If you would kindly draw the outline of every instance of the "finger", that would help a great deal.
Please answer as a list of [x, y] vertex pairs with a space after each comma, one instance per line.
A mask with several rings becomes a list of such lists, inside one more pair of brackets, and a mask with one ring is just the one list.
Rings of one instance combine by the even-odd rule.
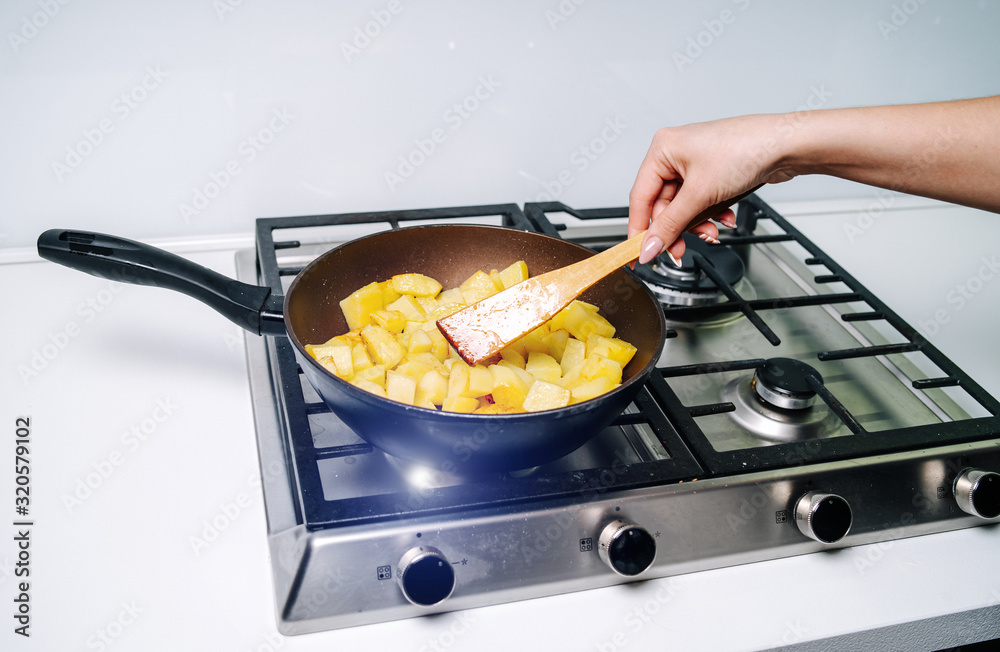
[[720, 244], [718, 239], [719, 231], [716, 225], [709, 221], [705, 221], [689, 228], [687, 232], [690, 233], [711, 244]]
[[684, 250], [684, 244], [680, 237], [681, 233], [688, 228], [689, 223], [710, 205], [706, 200], [698, 198], [699, 194], [685, 183], [681, 185], [673, 199], [665, 207], [662, 213], [655, 215], [650, 225], [642, 247], [639, 262], [645, 264], [665, 249], [664, 243], [670, 243], [670, 253], [679, 259]]
[[728, 228], [736, 228], [736, 216], [734, 211], [729, 207], [717, 216], [713, 218], [713, 221], [723, 225]]
[[652, 204], [651, 218], [651, 222], [656, 221], [663, 213], [676, 195], [678, 187], [677, 182], [665, 182], [659, 195]]
[[628, 233], [629, 237], [648, 228], [653, 218], [654, 212], [654, 205], [659, 201], [672, 199], [676, 191], [677, 178], [668, 167], [664, 166], [656, 160], [657, 154], [651, 149], [646, 158], [640, 166], [637, 176], [629, 195], [629, 212]]
[[[709, 244], [721, 244], [718, 238], [719, 232], [718, 227], [709, 221], [704, 221], [688, 228], [687, 232], [693, 234]], [[680, 262], [686, 250], [686, 244], [680, 235], [671, 245], [666, 248], [666, 252], [676, 266], [681, 267]]]
[[686, 245], [682, 237], [679, 236], [670, 246], [666, 248], [665, 253], [668, 255], [675, 266], [681, 267], [681, 260], [686, 250]]
[[653, 204], [663, 187], [663, 180], [657, 176], [653, 178], [647, 175], [641, 168], [639, 174], [629, 196], [628, 237], [648, 228], [652, 218]]

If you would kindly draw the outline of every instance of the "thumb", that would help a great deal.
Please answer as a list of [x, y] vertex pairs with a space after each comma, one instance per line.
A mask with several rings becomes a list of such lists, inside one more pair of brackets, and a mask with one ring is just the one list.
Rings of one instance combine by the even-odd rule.
[[642, 245], [639, 263], [644, 265], [668, 248], [671, 255], [678, 260], [683, 256], [685, 246], [681, 235], [701, 212], [710, 207], [710, 202], [704, 197], [699, 198], [697, 193], [681, 184], [676, 196], [658, 215], [654, 215]]

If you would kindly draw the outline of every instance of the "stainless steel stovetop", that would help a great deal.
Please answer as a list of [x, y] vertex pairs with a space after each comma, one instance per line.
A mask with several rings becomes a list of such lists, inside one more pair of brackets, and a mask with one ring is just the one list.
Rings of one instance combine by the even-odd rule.
[[[517, 473], [462, 477], [404, 463], [373, 449], [330, 413], [296, 368], [287, 340], [246, 337], [280, 631], [297, 634], [505, 602], [997, 522], [1000, 504], [1000, 404], [763, 202], [752, 196], [739, 204], [738, 229], [715, 248], [694, 240], [680, 270], [658, 261], [638, 271], [670, 305], [664, 309], [671, 330], [656, 372], [621, 418], [576, 452], [547, 465]], [[448, 220], [506, 225], [556, 235], [599, 249], [623, 239], [627, 208], [578, 211], [555, 203], [492, 206], [259, 220], [257, 249], [237, 256], [238, 278], [282, 291], [302, 266], [335, 245], [378, 230]]]

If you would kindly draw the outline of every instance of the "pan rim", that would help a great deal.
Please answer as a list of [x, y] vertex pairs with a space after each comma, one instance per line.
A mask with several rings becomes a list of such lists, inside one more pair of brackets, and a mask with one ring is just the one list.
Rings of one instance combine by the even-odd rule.
[[[298, 336], [291, 328], [289, 316], [289, 303], [301, 279], [322, 261], [344, 248], [357, 245], [367, 240], [393, 232], [461, 227], [488, 230], [513, 231], [535, 238], [554, 240], [592, 255], [593, 251], [579, 244], [545, 234], [528, 231], [512, 227], [469, 223], [454, 222], [447, 224], [427, 224], [380, 231], [345, 242], [325, 252], [313, 260], [296, 275], [283, 297], [283, 314], [288, 337], [300, 359], [305, 359], [311, 368], [330, 378], [351, 396], [375, 408], [391, 408], [405, 413], [413, 412], [417, 415], [433, 415], [438, 418], [480, 423], [484, 421], [497, 420], [509, 422], [533, 418], [537, 415], [572, 416], [588, 409], [588, 405], [599, 397], [568, 406], [538, 411], [507, 414], [478, 414], [454, 412], [420, 407], [399, 402], [370, 393], [337, 376], [318, 363], [305, 349]], [[645, 381], [655, 367], [665, 345], [666, 323], [662, 310], [656, 309], [659, 334], [656, 349], [648, 362], [630, 378], [602, 396], [609, 396], [621, 393], [634, 385]], [[656, 298], [645, 284], [630, 275], [626, 275], [654, 306], [659, 306]]]

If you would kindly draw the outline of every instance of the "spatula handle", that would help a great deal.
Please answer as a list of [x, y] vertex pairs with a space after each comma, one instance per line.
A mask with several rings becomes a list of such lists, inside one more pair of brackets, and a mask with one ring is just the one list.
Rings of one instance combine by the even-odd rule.
[[647, 231], [642, 231], [629, 239], [614, 246], [588, 259], [595, 264], [595, 268], [599, 266], [602, 271], [607, 270], [606, 274], [635, 260], [639, 257], [643, 240]]

